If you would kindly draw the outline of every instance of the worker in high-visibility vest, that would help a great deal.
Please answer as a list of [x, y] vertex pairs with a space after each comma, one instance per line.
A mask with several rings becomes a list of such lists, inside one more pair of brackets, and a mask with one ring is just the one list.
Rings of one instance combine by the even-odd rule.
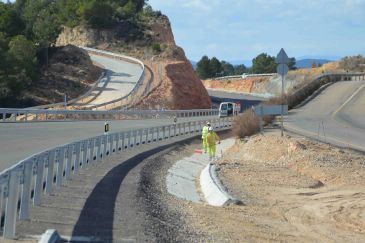
[[208, 148], [207, 137], [209, 131], [208, 130], [210, 126], [210, 124], [208, 121], [204, 127], [203, 126], [202, 133], [202, 146], [205, 154], [206, 153], [207, 153]]
[[209, 127], [208, 132], [207, 139], [208, 145], [209, 157], [211, 161], [215, 156], [216, 154], [216, 145], [217, 143], [220, 144], [220, 140], [221, 140], [219, 136], [214, 132], [212, 127]]

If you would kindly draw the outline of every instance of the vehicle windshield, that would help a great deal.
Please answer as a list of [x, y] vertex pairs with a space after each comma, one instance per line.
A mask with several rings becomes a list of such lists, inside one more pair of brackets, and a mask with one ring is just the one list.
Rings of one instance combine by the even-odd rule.
[[227, 110], [227, 104], [221, 104], [221, 110]]

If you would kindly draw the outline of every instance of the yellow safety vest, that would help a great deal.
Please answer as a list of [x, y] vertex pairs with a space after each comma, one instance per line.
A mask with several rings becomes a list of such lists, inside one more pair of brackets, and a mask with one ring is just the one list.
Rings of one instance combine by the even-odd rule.
[[208, 126], [204, 126], [202, 130], [202, 139], [205, 139], [206, 138], [208, 134], [208, 131], [209, 127]]
[[207, 137], [207, 141], [210, 146], [215, 145], [217, 141], [220, 141], [220, 137], [213, 131], [209, 133], [208, 133]]

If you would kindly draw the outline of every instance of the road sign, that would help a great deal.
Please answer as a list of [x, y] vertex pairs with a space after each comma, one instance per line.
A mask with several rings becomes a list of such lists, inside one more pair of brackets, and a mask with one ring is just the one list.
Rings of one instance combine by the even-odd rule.
[[277, 62], [275, 63], [282, 64], [287, 64], [289, 63], [289, 59], [284, 49], [282, 47], [281, 49], [277, 56], [275, 61]]
[[284, 116], [288, 114], [288, 105], [257, 105], [259, 106], [254, 106], [254, 110], [256, 114], [257, 115], [261, 117], [263, 116], [270, 115], [280, 115], [282, 111]]
[[277, 67], [277, 73], [283, 76], [284, 76], [288, 73], [289, 69], [287, 65], [288, 64], [279, 64]]

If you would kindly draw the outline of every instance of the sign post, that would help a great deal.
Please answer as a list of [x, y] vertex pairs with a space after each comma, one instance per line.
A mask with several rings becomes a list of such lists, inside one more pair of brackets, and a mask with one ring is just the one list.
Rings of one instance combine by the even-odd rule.
[[277, 67], [277, 73], [281, 75], [282, 79], [282, 89], [281, 102], [282, 106], [281, 113], [281, 136], [283, 136], [283, 122], [284, 104], [284, 78], [287, 73], [288, 73], [289, 69], [287, 65], [289, 63], [289, 59], [286, 53], [282, 47], [281, 49], [277, 56], [276, 61], [279, 65]]

